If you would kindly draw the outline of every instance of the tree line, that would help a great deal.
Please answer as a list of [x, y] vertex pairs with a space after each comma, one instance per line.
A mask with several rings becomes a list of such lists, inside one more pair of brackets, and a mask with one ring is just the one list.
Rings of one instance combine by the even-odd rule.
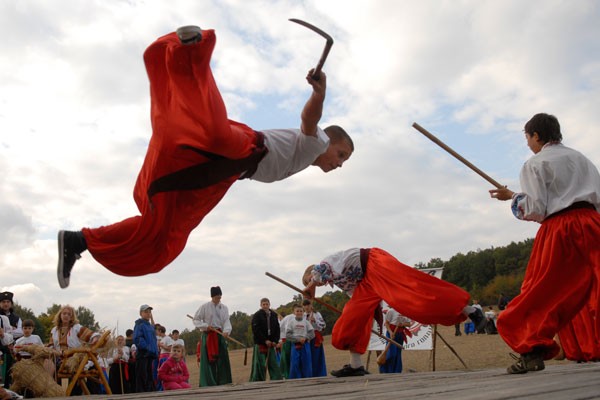
[[[443, 279], [468, 291], [473, 299], [479, 299], [481, 305], [497, 305], [500, 293], [512, 298], [519, 293], [533, 243], [533, 239], [527, 239], [519, 243], [512, 242], [506, 246], [468, 252], [467, 254], [458, 253], [446, 261], [436, 257], [426, 263], [420, 262], [414, 266], [419, 269], [443, 267]], [[15, 313], [23, 319], [32, 319], [35, 324], [35, 331], [46, 344], [49, 339], [54, 317], [62, 305], [54, 304], [44, 312], [37, 316], [29, 309], [14, 303]], [[251, 325], [252, 315], [236, 310], [230, 317], [232, 328], [232, 337], [237, 340], [251, 347], [253, 343]], [[80, 305], [75, 311], [81, 325], [98, 332], [101, 328], [95, 320], [94, 312]], [[341, 291], [327, 291], [321, 298], [326, 303], [341, 311], [350, 298]], [[188, 355], [196, 352], [196, 344], [200, 338], [200, 330], [184, 329], [180, 336], [185, 342]], [[339, 314], [315, 302], [314, 309], [321, 313], [327, 325], [324, 334], [330, 334]], [[294, 303], [302, 303], [302, 296], [298, 294], [293, 296], [289, 302], [274, 309], [278, 314], [284, 316], [292, 313]], [[240, 347], [236, 344], [229, 342], [233, 349]]]

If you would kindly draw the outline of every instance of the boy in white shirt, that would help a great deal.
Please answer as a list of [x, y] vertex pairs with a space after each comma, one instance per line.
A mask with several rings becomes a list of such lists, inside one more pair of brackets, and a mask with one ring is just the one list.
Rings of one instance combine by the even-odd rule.
[[310, 342], [315, 336], [313, 327], [304, 317], [304, 310], [300, 304], [295, 304], [293, 308], [295, 318], [289, 321], [286, 328], [286, 340], [292, 342], [290, 364], [289, 379], [306, 378], [312, 377], [312, 359], [311, 355]]
[[38, 335], [33, 335], [34, 327], [34, 322], [29, 319], [26, 320], [24, 320], [22, 324], [23, 336], [18, 339], [15, 343], [14, 349], [17, 356], [17, 361], [23, 359], [27, 359], [31, 358], [31, 354], [25, 351], [22, 351], [21, 348], [28, 345], [45, 345], [41, 339]]

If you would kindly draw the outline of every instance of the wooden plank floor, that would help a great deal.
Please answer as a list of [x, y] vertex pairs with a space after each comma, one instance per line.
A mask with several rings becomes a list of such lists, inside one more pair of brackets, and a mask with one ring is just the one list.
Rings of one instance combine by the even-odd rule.
[[94, 399], [142, 399], [165, 398], [190, 400], [199, 399], [217, 399], [272, 400], [305, 398], [352, 399], [459, 399], [463, 400], [478, 399], [576, 400], [581, 399], [600, 399], [600, 363], [548, 365], [544, 371], [519, 375], [508, 375], [504, 369], [492, 369], [472, 371], [449, 371], [395, 374], [376, 374], [363, 377], [341, 378], [328, 377], [281, 381], [257, 382], [177, 391], [144, 393], [127, 395], [93, 396]]

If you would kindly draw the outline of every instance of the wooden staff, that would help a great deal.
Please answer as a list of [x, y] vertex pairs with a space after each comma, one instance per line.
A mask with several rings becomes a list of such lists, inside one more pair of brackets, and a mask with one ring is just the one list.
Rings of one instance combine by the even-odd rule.
[[[304, 295], [307, 294], [305, 291], [297, 287], [274, 275], [268, 272], [265, 272], [266, 275], [275, 280]], [[371, 331], [380, 338], [392, 343], [398, 347], [403, 348], [402, 344], [399, 343], [390, 338], [388, 338], [384, 335], [380, 334], [380, 333], [373, 329]], [[313, 300], [331, 310], [341, 315], [342, 311], [315, 297], [314, 296]]]
[[415, 122], [411, 126], [420, 132], [428, 138], [446, 151], [464, 164], [486, 180], [498, 189], [502, 189], [506, 187], [505, 185], [502, 185], [489, 176], [474, 165], [463, 157], [432, 134]]
[[[388, 351], [391, 344], [391, 342], [388, 342], [383, 352], [378, 357], [375, 362], [380, 366], [385, 364], [387, 359], [387, 351]], [[396, 325], [391, 336], [393, 338], [394, 338], [398, 328], [399, 328], [399, 325]]]
[[[218, 334], [220, 335], [227, 340], [228, 340], [241, 346], [245, 349], [244, 361], [243, 365], [247, 365], [247, 361], [248, 349], [244, 344], [229, 336], [225, 336], [222, 332], [216, 329], [212, 329], [210, 326], [209, 329], [214, 331]], [[193, 320], [195, 318], [189, 314], [186, 314], [187, 317]]]
[[439, 337], [446, 345], [451, 351], [459, 360], [463, 365], [466, 368], [464, 369], [469, 369], [465, 362], [463, 360], [453, 348], [443, 337], [437, 330], [436, 328], [435, 330], [435, 336]]

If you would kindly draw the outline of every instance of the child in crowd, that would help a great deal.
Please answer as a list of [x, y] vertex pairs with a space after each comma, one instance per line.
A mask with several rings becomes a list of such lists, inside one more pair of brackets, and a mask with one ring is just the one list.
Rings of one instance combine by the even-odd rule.
[[170, 356], [160, 367], [158, 373], [159, 380], [162, 382], [164, 390], [188, 389], [192, 386], [187, 382], [189, 378], [189, 373], [184, 360], [184, 347], [180, 344], [173, 344]]
[[172, 342], [173, 345], [178, 344], [182, 345], [184, 349], [184, 354], [185, 352], [185, 344], [184, 340], [180, 338], [180, 333], [177, 329], [173, 330], [170, 336], [171, 336]]
[[128, 363], [130, 355], [130, 349], [124, 344], [126, 343], [125, 338], [120, 334], [115, 340], [115, 347], [112, 351], [110, 356], [107, 360], [109, 367], [109, 386], [110, 384], [112, 394], [123, 394], [129, 392], [129, 372]]
[[324, 347], [322, 346], [323, 340], [323, 332], [326, 326], [326, 323], [321, 314], [313, 309], [312, 301], [308, 299], [304, 299], [302, 303], [306, 319], [308, 320], [315, 330], [315, 337], [310, 342], [312, 365], [312, 376], [314, 377], [327, 376], [326, 359], [325, 360]]
[[140, 318], [135, 321], [133, 340], [136, 347], [136, 392], [150, 392], [155, 391], [155, 387], [153, 379], [152, 368], [152, 362], [158, 358], [158, 347], [154, 328], [150, 321], [154, 322], [152, 316], [152, 307], [144, 303], [140, 308]]
[[25, 319], [22, 323], [23, 336], [18, 339], [15, 343], [14, 352], [15, 350], [17, 361], [23, 359], [27, 359], [31, 358], [31, 354], [27, 352], [21, 350], [22, 347], [28, 345], [45, 345], [41, 339], [38, 335], [33, 335], [34, 327], [34, 321], [30, 319]]
[[128, 372], [129, 378], [128, 383], [128, 387], [126, 390], [127, 393], [136, 393], [136, 369], [135, 371], [136, 355], [137, 349], [134, 343], [133, 338], [134, 329], [127, 329], [126, 331], [125, 346], [129, 348], [130, 352], [128, 363]]
[[293, 313], [286, 316], [283, 316], [279, 322], [280, 326], [280, 340], [279, 344], [280, 350], [280, 368], [284, 379], [288, 379], [289, 375], [291, 355], [291, 342], [286, 340], [286, 333], [288, 324], [296, 318]]
[[[384, 321], [386, 328], [386, 337], [391, 338], [398, 343], [403, 345], [407, 342], [407, 337], [411, 337], [412, 335], [408, 329], [413, 322], [392, 308], [389, 308], [385, 314]], [[401, 373], [403, 369], [402, 358], [402, 348], [399, 347], [389, 342], [386, 347], [385, 354], [378, 357], [377, 362], [379, 365], [379, 373]]]
[[304, 378], [312, 377], [312, 360], [311, 355], [310, 342], [315, 336], [313, 327], [304, 317], [304, 310], [300, 304], [294, 304], [293, 309], [295, 318], [289, 321], [286, 328], [286, 340], [291, 342], [291, 353], [289, 379]]

